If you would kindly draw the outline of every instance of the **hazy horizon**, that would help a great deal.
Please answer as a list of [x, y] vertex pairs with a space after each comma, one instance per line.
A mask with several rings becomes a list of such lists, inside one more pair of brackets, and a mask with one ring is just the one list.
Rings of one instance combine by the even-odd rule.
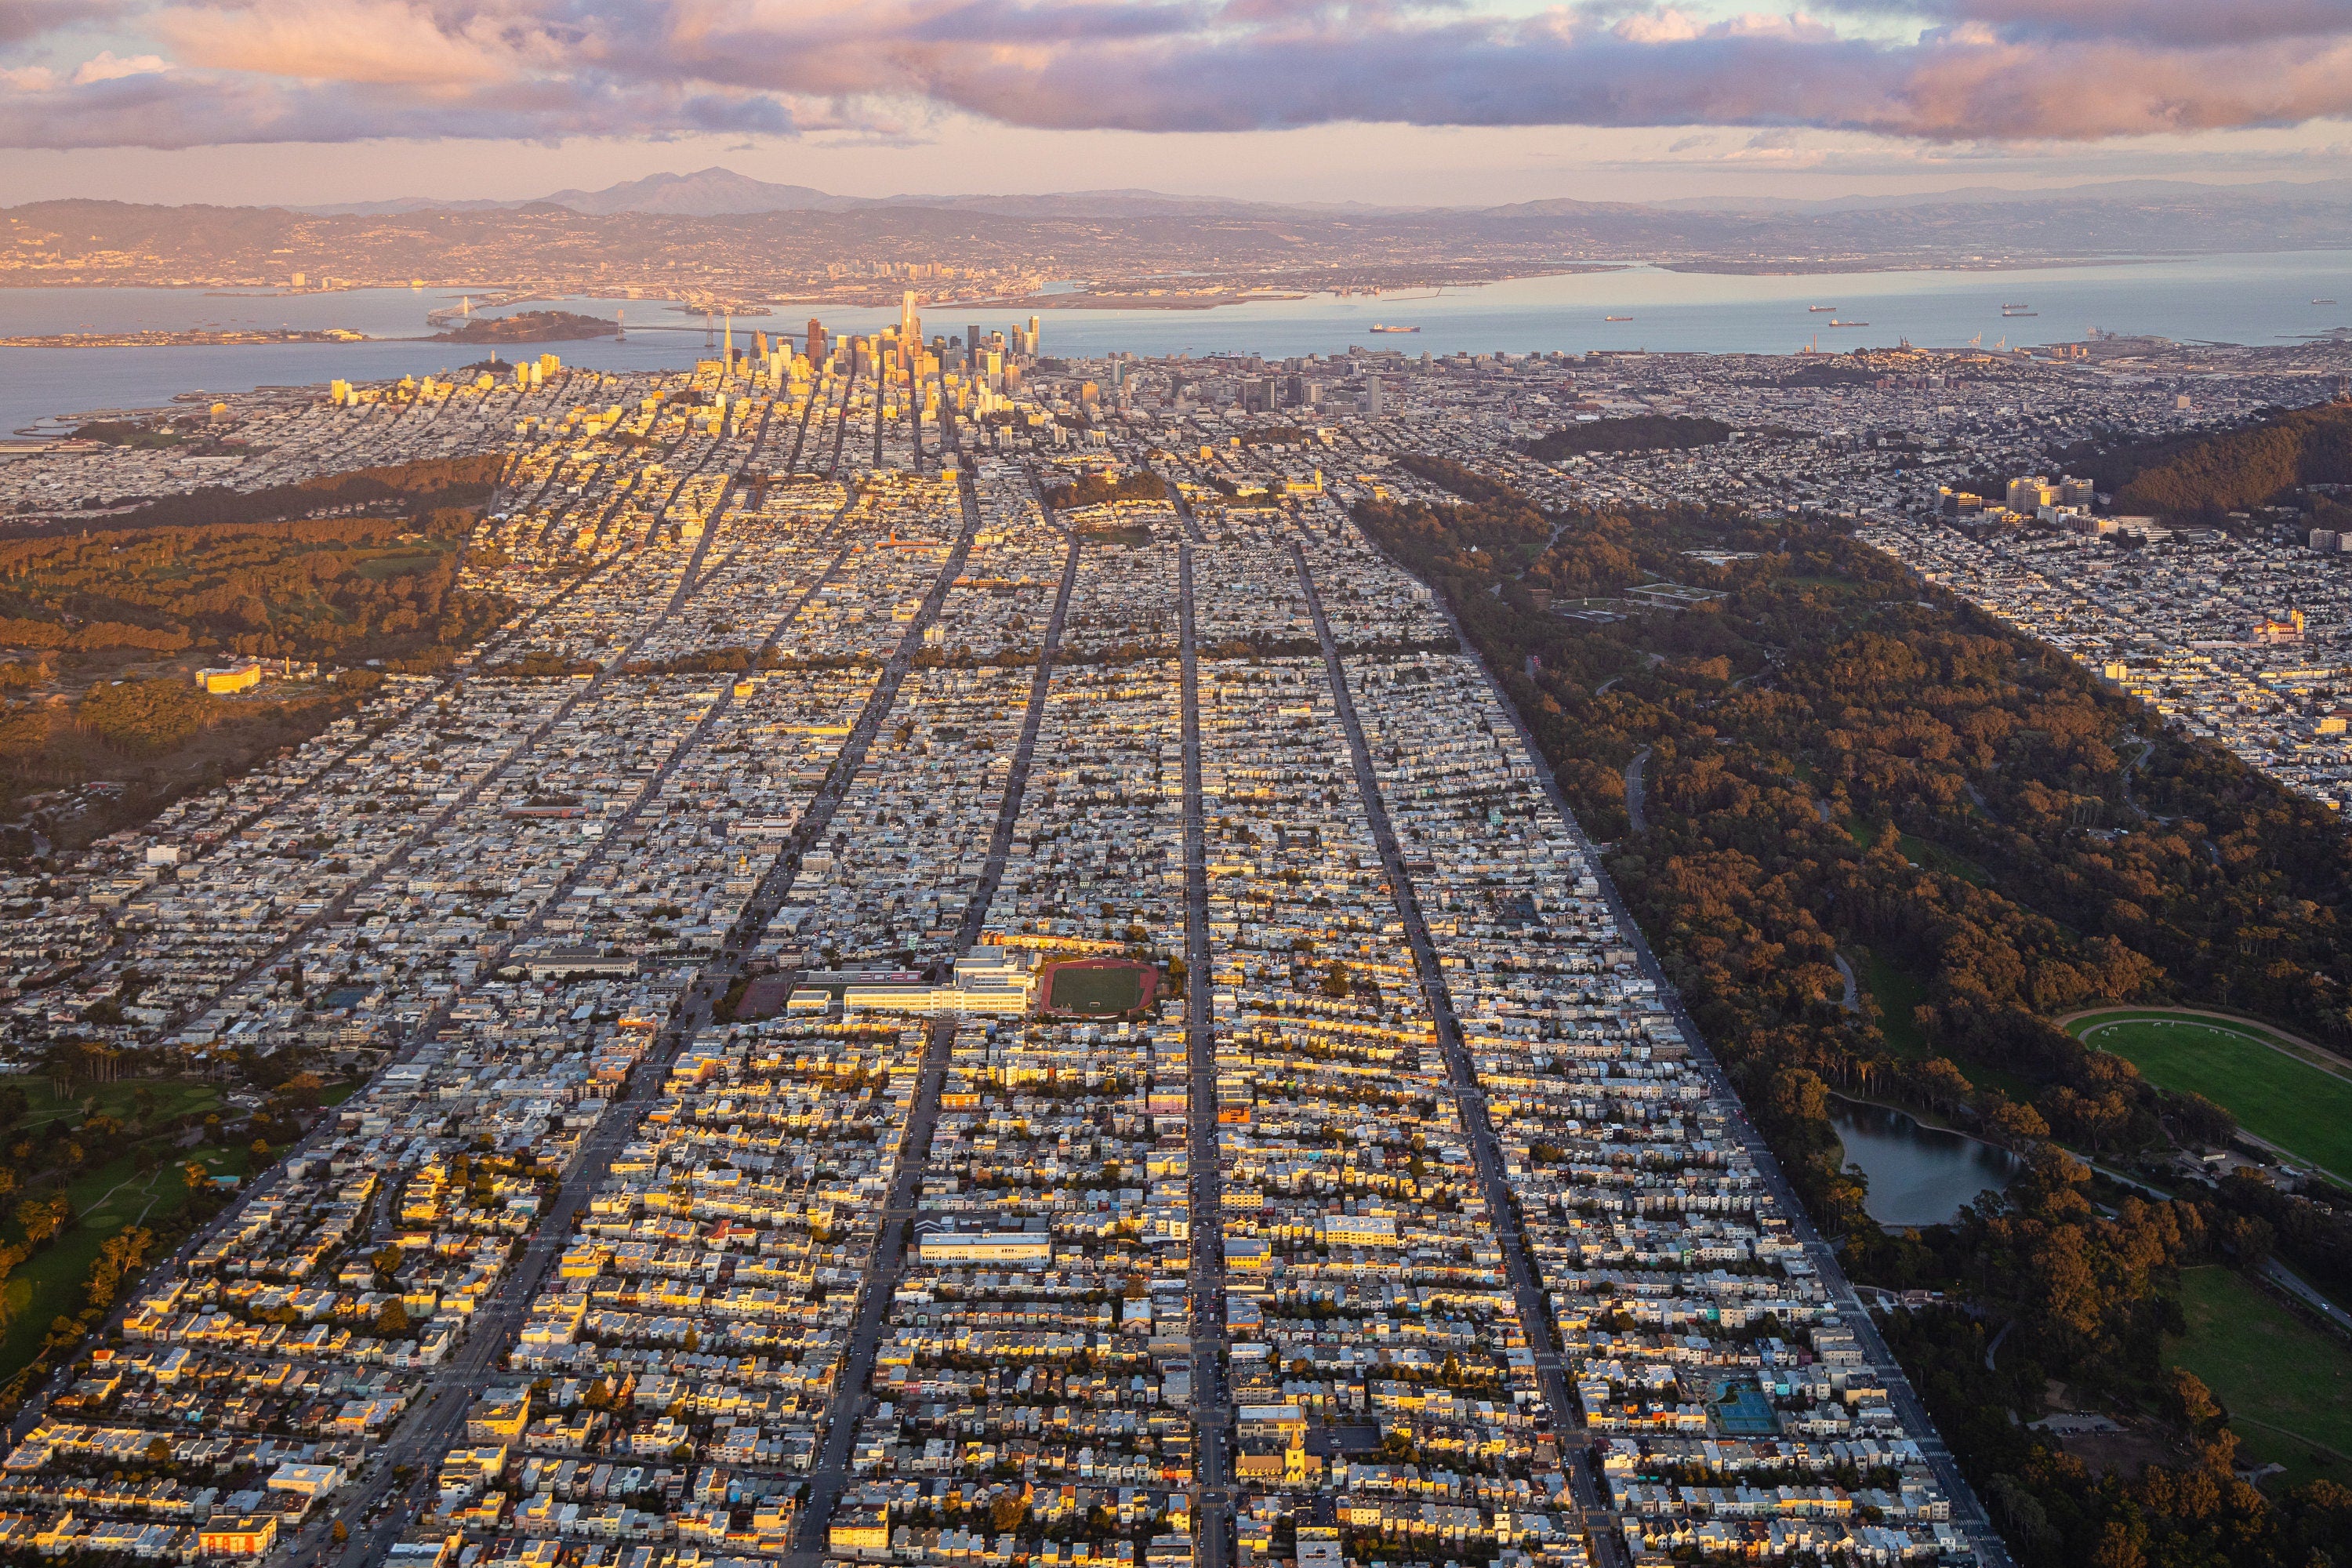
[[1557, 200], [1662, 206], [1799, 205], [1844, 203], [1916, 202], [1963, 195], [2051, 196], [2106, 187], [2159, 184], [2222, 192], [2259, 187], [2322, 187], [2352, 178], [2352, 173], [2262, 169], [2230, 177], [2211, 173], [2154, 174], [2015, 174], [1995, 179], [1977, 171], [1933, 181], [1821, 174], [1808, 177], [1798, 189], [1788, 180], [1738, 182], [1735, 189], [1659, 190], [1654, 177], [1641, 178], [1635, 191], [1540, 190], [1491, 198], [1455, 192], [1429, 200], [1322, 195], [1288, 196], [1254, 193], [1244, 182], [1221, 183], [1213, 178], [1191, 184], [1007, 183], [974, 182], [962, 187], [845, 188], [794, 173], [754, 173], [739, 149], [733, 157], [698, 166], [667, 166], [610, 178], [593, 174], [557, 186], [522, 181], [436, 180], [409, 188], [346, 187], [341, 194], [239, 195], [192, 193], [87, 190], [16, 195], [12, 181], [0, 181], [0, 207], [70, 196], [156, 205], [273, 205], [321, 210], [407, 202], [446, 204], [518, 204], [717, 174], [772, 185], [803, 187], [846, 201], [919, 203], [925, 198], [1139, 196], [1298, 206], [1365, 207], [1394, 210], [1472, 210]]

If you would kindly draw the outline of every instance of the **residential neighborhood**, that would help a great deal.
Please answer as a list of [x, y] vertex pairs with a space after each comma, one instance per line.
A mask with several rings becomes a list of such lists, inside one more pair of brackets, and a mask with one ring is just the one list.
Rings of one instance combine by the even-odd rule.
[[[158, 1559], [658, 1567], [769, 1562], [1323, 1568], [1379, 1562], [1567, 1568], [1689, 1559], [2004, 1563], [2001, 1546], [1829, 1249], [1811, 1229], [1503, 699], [1433, 595], [1356, 528], [1352, 500], [1438, 494], [1394, 458], [1450, 456], [1543, 500], [1759, 505], [1838, 522], [2331, 803], [2346, 773], [2338, 564], [2303, 539], [2145, 538], [2134, 551], [2055, 521], [1986, 537], [1938, 514], [1938, 468], [1998, 466], [2056, 420], [2179, 426], [2309, 384], [2298, 363], [2181, 373], [2154, 346], [2084, 362], [1973, 355], [1874, 360], [1826, 383], [1799, 358], [1365, 354], [1308, 362], [1051, 359], [1027, 329], [929, 342], [906, 332], [756, 342], [685, 371], [605, 375], [543, 358], [498, 374], [219, 399], [211, 458], [72, 443], [0, 465], [0, 507], [23, 511], [493, 450], [509, 455], [464, 571], [512, 613], [445, 669], [388, 672], [369, 701], [257, 767], [6, 882], [7, 1038], [21, 1057], [68, 1035], [211, 1070], [288, 1052], [351, 1087], [124, 1303], [16, 1423], [0, 1474], [0, 1545]], [[1582, 417], [1709, 416], [1734, 433], [1697, 449], [1538, 460], [1513, 444]]]

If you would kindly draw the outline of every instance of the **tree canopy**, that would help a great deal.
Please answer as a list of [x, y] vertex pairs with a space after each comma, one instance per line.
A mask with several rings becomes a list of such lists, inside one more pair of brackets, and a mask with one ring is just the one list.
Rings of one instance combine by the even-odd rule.
[[1624, 452], [1667, 449], [1689, 449], [1721, 443], [1733, 433], [1730, 426], [1712, 418], [1644, 414], [1635, 416], [1586, 420], [1558, 428], [1525, 444], [1522, 449], [1540, 460], [1552, 461], [1567, 456], [1598, 452]]
[[[2275, 1243], [2316, 1278], [2352, 1284], [2352, 1219], [2327, 1199], [2290, 1198], [2251, 1182], [2168, 1203], [2114, 1188], [2093, 1202], [2084, 1159], [2230, 1133], [2229, 1117], [2208, 1101], [2159, 1092], [2123, 1058], [2087, 1049], [2050, 1018], [2095, 1001], [2198, 1000], [2249, 1008], [2352, 1047], [2352, 845], [2331, 815], [2091, 679], [2061, 653], [1917, 581], [1892, 559], [1822, 526], [1705, 510], [1548, 512], [1489, 477], [1423, 458], [1405, 465], [1464, 498], [1459, 505], [1368, 502], [1357, 515], [1371, 536], [1437, 587], [1509, 695], [1588, 829], [1611, 846], [1612, 875], [1806, 1204], [1860, 1279], [1945, 1290], [1967, 1310], [1896, 1314], [1888, 1334], [2023, 1563], [2247, 1563], [2303, 1568], [2313, 1549], [2352, 1555], [2352, 1493], [2320, 1485], [2273, 1504], [2229, 1475], [2230, 1434], [2180, 1415], [2189, 1466], [2102, 1482], [2058, 1444], [2011, 1421], [2039, 1415], [2047, 1376], [2125, 1401], [2186, 1410], [2160, 1364], [2178, 1268], [2216, 1258], [2247, 1263]], [[1923, 1233], [1889, 1234], [1870, 1221], [1829, 1119], [1833, 1093], [1905, 1103], [2020, 1149], [2029, 1167], [2009, 1191]], [[1664, 577], [1720, 595], [1675, 612], [1624, 605], [1618, 620], [1563, 618], [1532, 587], [1591, 595]], [[1844, 1008], [1841, 960], [1865, 976], [1858, 1012]], [[2010, 1325], [1994, 1373], [1987, 1370], [1988, 1320]], [[1625, 774], [1638, 759], [1643, 822], [1633, 826]], [[2129, 1557], [2097, 1556], [2118, 1528], [2140, 1543]], [[1710, 564], [1689, 552], [1754, 557]]]

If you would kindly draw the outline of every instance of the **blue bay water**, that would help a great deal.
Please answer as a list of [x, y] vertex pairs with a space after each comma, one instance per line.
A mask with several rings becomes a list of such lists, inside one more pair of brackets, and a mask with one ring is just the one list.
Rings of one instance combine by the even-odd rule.
[[[1823, 349], [1892, 345], [1905, 337], [1921, 347], [2038, 343], [2078, 339], [2091, 330], [2266, 345], [2352, 323], [2352, 251], [2220, 256], [1994, 271], [1943, 270], [1758, 276], [1674, 272], [1650, 267], [1523, 279], [1480, 288], [1265, 301], [1209, 310], [1044, 310], [1044, 352], [1079, 354], [1255, 353], [1275, 356], [1342, 353], [1351, 345], [1433, 353], [1619, 350], [1787, 353], [1813, 340]], [[457, 301], [460, 289], [370, 289], [295, 296], [239, 296], [167, 289], [0, 289], [0, 336], [199, 326], [349, 328], [388, 340], [364, 343], [106, 349], [0, 349], [0, 434], [47, 416], [100, 408], [158, 406], [182, 393], [393, 377], [452, 369], [486, 353], [477, 346], [426, 342], [425, 310]], [[571, 363], [612, 370], [685, 365], [704, 351], [699, 321], [653, 300], [572, 299], [561, 307], [608, 318], [624, 311], [627, 338], [546, 345]], [[896, 319], [895, 310], [784, 307], [767, 318], [737, 318], [737, 328], [798, 331], [812, 313], [835, 330], [867, 331]], [[927, 332], [1007, 327], [1025, 312], [944, 303], [925, 307]], [[1419, 326], [1414, 334], [1371, 334], [1373, 323]], [[2034, 317], [2003, 319], [2003, 303], [2030, 306]], [[1832, 317], [1869, 325], [1832, 329]]]

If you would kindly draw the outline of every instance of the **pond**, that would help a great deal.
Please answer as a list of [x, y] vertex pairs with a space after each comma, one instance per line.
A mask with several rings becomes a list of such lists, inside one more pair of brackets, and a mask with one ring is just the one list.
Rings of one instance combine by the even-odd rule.
[[1845, 1164], [1860, 1167], [1869, 1183], [1864, 1210], [1883, 1226], [1921, 1226], [1948, 1223], [1985, 1190], [2003, 1190], [2022, 1166], [2018, 1157], [2000, 1148], [1954, 1131], [1927, 1126], [1902, 1111], [1873, 1104], [1832, 1098], [1829, 1117], [1843, 1146]]

